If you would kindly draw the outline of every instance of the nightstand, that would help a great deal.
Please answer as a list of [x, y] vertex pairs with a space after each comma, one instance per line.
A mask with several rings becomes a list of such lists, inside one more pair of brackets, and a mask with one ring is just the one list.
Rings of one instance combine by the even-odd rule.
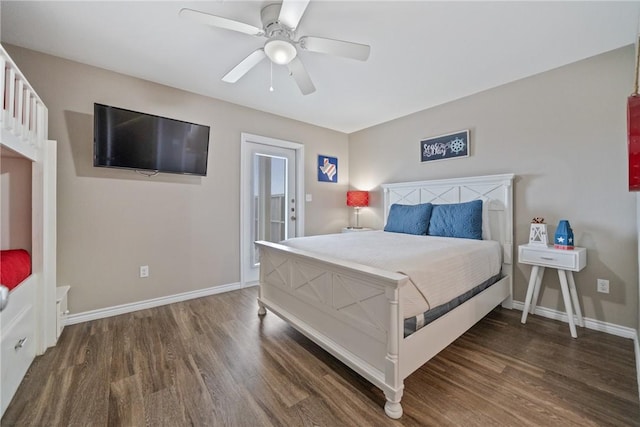
[[519, 263], [533, 265], [529, 281], [521, 322], [526, 323], [528, 312], [534, 313], [540, 290], [545, 268], [553, 268], [557, 269], [572, 338], [577, 338], [573, 312], [575, 310], [578, 325], [584, 328], [584, 323], [573, 276], [573, 271], [578, 272], [586, 266], [587, 258], [586, 248], [576, 247], [572, 250], [555, 249], [551, 246], [523, 244], [519, 246]]
[[365, 231], [371, 231], [374, 229], [370, 228], [362, 227], [358, 228], [350, 227], [344, 227], [346, 228], [342, 228], [342, 233], [358, 232]]

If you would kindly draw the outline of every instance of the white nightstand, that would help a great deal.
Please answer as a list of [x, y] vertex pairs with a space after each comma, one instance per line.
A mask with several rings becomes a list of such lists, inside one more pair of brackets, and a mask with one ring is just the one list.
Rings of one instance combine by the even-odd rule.
[[371, 231], [374, 229], [370, 228], [362, 227], [360, 228], [346, 227], [344, 228], [343, 228], [341, 232], [344, 233], [356, 232], [367, 231]]
[[572, 250], [555, 249], [551, 246], [523, 244], [519, 246], [519, 263], [533, 265], [529, 281], [521, 322], [525, 324], [529, 310], [534, 313], [540, 290], [545, 268], [549, 267], [557, 269], [572, 338], [577, 338], [573, 312], [575, 310], [578, 325], [584, 328], [584, 323], [573, 276], [573, 271], [578, 272], [586, 266], [587, 258], [586, 248], [576, 247]]

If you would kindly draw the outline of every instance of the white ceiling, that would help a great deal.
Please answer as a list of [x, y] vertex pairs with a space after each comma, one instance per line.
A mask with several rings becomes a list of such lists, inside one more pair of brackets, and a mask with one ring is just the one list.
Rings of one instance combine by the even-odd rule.
[[234, 84], [221, 82], [221, 77], [251, 52], [263, 45], [264, 39], [196, 24], [179, 17], [178, 12], [183, 6], [238, 20], [260, 27], [260, 10], [268, 1], [243, 2], [226, 0], [187, 2], [61, 2], [57, 1], [31, 2], [3, 1], [0, 6], [2, 43], [9, 43], [310, 123], [348, 133], [358, 130], [630, 44], [635, 43], [640, 13], [640, 2], [539, 2], [311, 1], [298, 27], [297, 36], [311, 35], [357, 42], [372, 45], [370, 59], [364, 62], [304, 51], [300, 55], [317, 89], [315, 93], [303, 97], [285, 66], [273, 66], [274, 92], [269, 92], [270, 61], [264, 61]]

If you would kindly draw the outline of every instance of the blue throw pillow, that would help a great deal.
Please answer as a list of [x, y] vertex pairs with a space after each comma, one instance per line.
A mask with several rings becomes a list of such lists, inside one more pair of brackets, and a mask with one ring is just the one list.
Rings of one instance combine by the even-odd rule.
[[465, 238], [482, 240], [482, 200], [475, 200], [470, 202], [453, 204], [433, 205], [433, 207], [428, 230], [428, 234], [434, 236]]
[[391, 206], [384, 231], [410, 234], [421, 235], [426, 235], [428, 230], [429, 222], [433, 205], [429, 203], [414, 205], [406, 205], [394, 204]]

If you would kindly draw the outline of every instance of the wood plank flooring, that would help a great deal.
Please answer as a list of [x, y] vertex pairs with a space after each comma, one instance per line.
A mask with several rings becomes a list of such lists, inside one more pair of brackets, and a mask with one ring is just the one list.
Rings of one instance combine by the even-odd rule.
[[500, 426], [640, 425], [640, 410], [632, 341], [580, 328], [578, 340], [571, 339], [566, 324], [530, 315], [526, 326], [519, 323], [520, 312], [498, 308], [406, 380], [402, 418], [396, 422], [383, 415], [384, 394], [271, 313], [262, 319], [257, 316], [256, 287], [66, 327], [58, 345], [36, 359], [2, 419], [1, 426], [343, 426], [419, 426], [429, 425]]

